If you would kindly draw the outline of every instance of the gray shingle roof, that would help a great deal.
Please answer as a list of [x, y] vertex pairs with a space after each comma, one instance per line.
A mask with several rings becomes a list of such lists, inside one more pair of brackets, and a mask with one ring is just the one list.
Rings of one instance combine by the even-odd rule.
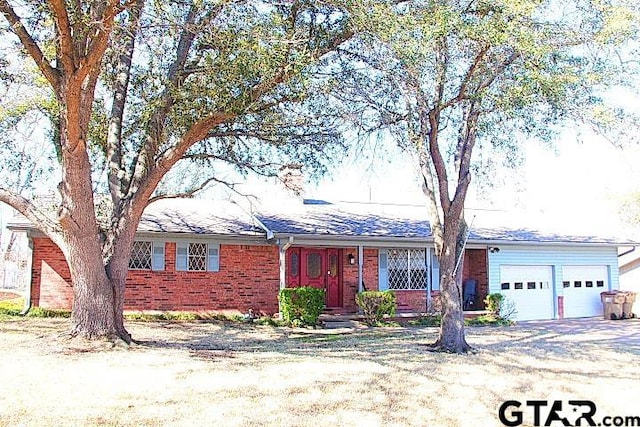
[[424, 220], [424, 208], [404, 206], [401, 211], [394, 206], [383, 209], [369, 205], [357, 204], [342, 204], [320, 203], [314, 201], [288, 211], [282, 210], [262, 210], [256, 214], [261, 222], [274, 233], [286, 234], [361, 237], [383, 237], [428, 238], [432, 233], [428, 222]]
[[150, 204], [145, 210], [138, 228], [138, 232], [160, 232], [242, 236], [251, 236], [264, 235], [264, 231], [256, 224], [251, 215], [232, 202], [195, 199], [163, 199]]
[[473, 227], [470, 233], [469, 241], [492, 241], [515, 242], [550, 243], [598, 243], [607, 244], [631, 242], [630, 240], [613, 237], [607, 237], [591, 235], [582, 235], [557, 232], [547, 230], [538, 230], [522, 228], [495, 227], [491, 228], [479, 228]]
[[[430, 240], [432, 236], [426, 208], [422, 206], [357, 203], [331, 203], [320, 200], [312, 200], [302, 204], [298, 201], [292, 204], [282, 203], [270, 208], [265, 207], [254, 209], [253, 215], [234, 202], [194, 199], [165, 199], [153, 203], [146, 208], [138, 228], [138, 233], [166, 233], [248, 237], [265, 239], [266, 233], [260, 223], [277, 235], [293, 235], [334, 239], [364, 239], [388, 238]], [[554, 229], [514, 226], [495, 213], [484, 214], [484, 220], [472, 220], [469, 242], [553, 243], [575, 243], [637, 245], [638, 239], [567, 231], [559, 226]], [[18, 215], [7, 226], [16, 229], [27, 229], [33, 227], [26, 219]]]

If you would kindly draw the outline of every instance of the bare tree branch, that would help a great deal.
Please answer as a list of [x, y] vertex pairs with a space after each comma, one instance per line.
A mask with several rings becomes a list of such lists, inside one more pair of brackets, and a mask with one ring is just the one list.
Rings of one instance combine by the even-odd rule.
[[44, 76], [51, 85], [58, 96], [60, 95], [59, 91], [60, 81], [60, 75], [59, 71], [52, 67], [36, 42], [26, 29], [20, 18], [9, 4], [7, 0], [0, 0], [0, 10], [10, 24], [13, 32], [17, 35], [25, 49], [36, 64]]
[[224, 185], [233, 190], [237, 183], [231, 183], [227, 181], [221, 180], [215, 177], [209, 177], [209, 178], [200, 183], [199, 185], [190, 189], [186, 191], [181, 192], [172, 194], [158, 195], [150, 198], [149, 203], [152, 203], [158, 200], [164, 199], [181, 198], [190, 198], [207, 187], [210, 183], [219, 183]]
[[113, 97], [111, 113], [107, 134], [107, 171], [109, 188], [114, 206], [118, 205], [123, 195], [123, 190], [128, 186], [130, 178], [123, 168], [122, 157], [122, 146], [121, 142], [123, 118], [125, 108], [134, 48], [135, 48], [135, 38], [144, 0], [136, 0], [131, 8], [131, 13], [127, 24], [120, 33], [115, 35], [122, 41], [115, 69], [115, 79], [113, 87]]
[[78, 77], [81, 81], [90, 73], [97, 73], [99, 64], [104, 56], [112, 30], [116, 16], [122, 11], [118, 0], [109, 0], [104, 10], [97, 19], [100, 19], [100, 23], [96, 25], [97, 29], [97, 33], [91, 40], [87, 49], [86, 56], [80, 61]]
[[23, 215], [36, 227], [45, 234], [53, 241], [63, 249], [64, 246], [62, 231], [60, 225], [39, 209], [28, 199], [5, 188], [0, 188], [0, 201], [7, 204], [15, 209]]
[[[73, 42], [73, 34], [69, 18], [64, 0], [49, 0], [57, 32], [56, 41], [59, 45], [58, 54], [61, 64], [67, 75], [71, 75], [76, 70], [78, 63], [78, 59], [75, 53]], [[77, 9], [77, 13], [81, 13], [81, 9]]]

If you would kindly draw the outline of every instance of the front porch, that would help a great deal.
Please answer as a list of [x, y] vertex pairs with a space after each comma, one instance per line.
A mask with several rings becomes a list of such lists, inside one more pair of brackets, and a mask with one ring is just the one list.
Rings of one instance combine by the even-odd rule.
[[[424, 313], [430, 311], [439, 311], [439, 265], [432, 248], [407, 247], [393, 248], [357, 246], [342, 247], [336, 246], [291, 246], [281, 247], [280, 255], [281, 288], [288, 287], [310, 286], [326, 290], [326, 306], [325, 313], [333, 315], [352, 315], [359, 311], [354, 299], [358, 292], [366, 290], [393, 290], [397, 296], [397, 313]], [[487, 257], [487, 248], [472, 248], [466, 250], [462, 264], [463, 294], [463, 308], [468, 312], [484, 310], [484, 300], [488, 292]]]

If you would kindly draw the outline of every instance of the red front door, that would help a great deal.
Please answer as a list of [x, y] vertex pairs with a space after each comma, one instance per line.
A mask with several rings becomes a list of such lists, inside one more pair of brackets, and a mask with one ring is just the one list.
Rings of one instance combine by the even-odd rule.
[[325, 290], [326, 294], [326, 307], [342, 307], [341, 284], [340, 251], [336, 249], [306, 248], [290, 248], [287, 253], [287, 287], [309, 286]]
[[326, 283], [325, 277], [326, 271], [326, 250], [322, 249], [313, 249], [301, 248], [301, 281], [300, 286], [309, 286], [321, 289], [325, 289]]
[[327, 307], [341, 307], [341, 297], [340, 274], [339, 251], [336, 249], [327, 249], [326, 257], [327, 261], [326, 292], [326, 303]]

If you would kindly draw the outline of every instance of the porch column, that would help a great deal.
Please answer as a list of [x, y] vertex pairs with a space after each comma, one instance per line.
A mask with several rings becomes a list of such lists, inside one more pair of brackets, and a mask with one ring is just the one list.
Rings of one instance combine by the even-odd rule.
[[279, 246], [279, 288], [283, 290], [286, 286], [286, 250], [283, 246]]
[[282, 289], [286, 288], [286, 251], [293, 243], [294, 237], [290, 236], [287, 242], [283, 244], [279, 242], [279, 288]]
[[358, 248], [358, 292], [362, 292], [363, 290], [363, 257], [364, 259], [363, 250], [363, 245], [359, 245]]
[[425, 310], [428, 314], [432, 306], [432, 300], [431, 302], [432, 297], [431, 293], [433, 284], [432, 258], [431, 247], [426, 247], [426, 265], [428, 273], [427, 278], [426, 301], [426, 305]]

